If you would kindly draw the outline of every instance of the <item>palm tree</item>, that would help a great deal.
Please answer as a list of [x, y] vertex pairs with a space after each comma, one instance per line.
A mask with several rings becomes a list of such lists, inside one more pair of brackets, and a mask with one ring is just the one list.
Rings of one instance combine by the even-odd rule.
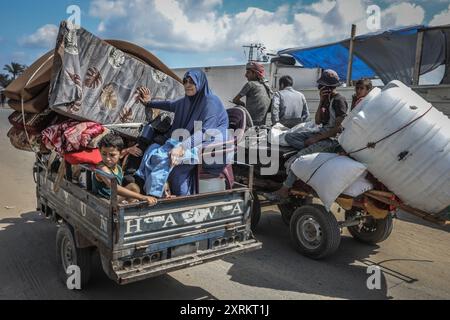
[[12, 80], [15, 80], [17, 76], [21, 74], [26, 68], [26, 66], [15, 62], [13, 62], [9, 65], [5, 65], [3, 70], [4, 70], [11, 74], [12, 76]]
[[6, 88], [9, 84], [10, 84], [11, 80], [8, 75], [4, 74], [0, 74], [0, 87]]

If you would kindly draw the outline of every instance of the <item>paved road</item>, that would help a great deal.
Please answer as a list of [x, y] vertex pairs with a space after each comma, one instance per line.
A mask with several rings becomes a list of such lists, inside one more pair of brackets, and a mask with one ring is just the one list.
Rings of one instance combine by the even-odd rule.
[[[291, 246], [287, 227], [282, 223], [279, 213], [272, 210], [263, 213], [257, 237], [263, 244], [263, 249], [253, 252], [191, 268], [126, 286], [119, 286], [108, 279], [98, 267], [95, 273], [95, 278], [87, 290], [80, 292], [69, 292], [56, 276], [55, 239], [56, 227], [35, 212], [35, 188], [31, 172], [34, 155], [13, 149], [6, 137], [8, 128], [7, 117], [11, 111], [0, 109], [0, 295], [0, 299], [217, 299], [433, 299], [450, 299], [450, 230], [426, 225], [405, 215], [395, 221], [394, 232], [388, 240], [377, 246], [368, 246], [355, 241], [345, 233], [339, 250], [335, 255], [324, 261], [314, 261], [297, 254]], [[381, 290], [367, 290], [367, 266], [375, 263], [379, 264], [383, 271]]]

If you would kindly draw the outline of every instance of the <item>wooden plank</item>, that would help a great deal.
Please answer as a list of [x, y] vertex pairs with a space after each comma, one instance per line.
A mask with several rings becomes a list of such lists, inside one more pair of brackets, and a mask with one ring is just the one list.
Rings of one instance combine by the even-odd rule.
[[415, 61], [414, 72], [412, 81], [412, 85], [418, 85], [419, 83], [420, 75], [420, 71], [422, 60], [423, 47], [424, 33], [423, 31], [419, 31], [417, 35], [417, 41], [416, 50]]
[[349, 50], [349, 56], [347, 72], [347, 87], [350, 87], [352, 83], [352, 75], [353, 63], [354, 49], [354, 45], [356, 33], [356, 25], [354, 24], [352, 24], [351, 33], [350, 45]]
[[374, 199], [389, 205], [392, 205], [410, 214], [414, 215], [423, 219], [427, 221], [435, 223], [441, 225], [450, 225], [450, 221], [447, 221], [428, 213], [418, 209], [413, 208], [409, 206], [394, 200], [381, 196], [373, 195], [375, 194], [366, 193], [367, 196]]

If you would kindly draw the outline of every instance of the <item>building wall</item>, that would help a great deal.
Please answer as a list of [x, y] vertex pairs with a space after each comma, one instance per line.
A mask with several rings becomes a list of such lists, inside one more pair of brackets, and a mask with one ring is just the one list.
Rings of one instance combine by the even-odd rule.
[[[245, 77], [246, 70], [245, 65], [238, 65], [234, 66], [222, 66], [201, 68], [207, 75], [210, 87], [221, 99], [226, 106], [232, 106], [231, 100], [238, 94], [247, 81]], [[278, 87], [278, 79], [284, 75], [289, 75], [293, 77], [295, 83], [294, 88], [310, 88], [315, 86], [315, 82], [318, 74], [317, 69], [305, 69], [289, 67], [281, 67], [277, 68], [272, 65], [272, 70], [270, 64], [265, 64], [266, 74], [271, 86], [276, 90]], [[189, 69], [187, 68], [181, 68], [179, 69], [172, 69], [181, 79]]]
[[[294, 88], [304, 93], [308, 104], [313, 117], [318, 107], [319, 99], [319, 95], [316, 86], [316, 81], [319, 75], [318, 69], [304, 69], [296, 67], [283, 66], [279, 67], [267, 64], [265, 66], [268, 79], [272, 87], [277, 90], [278, 86], [277, 82], [280, 77], [284, 75], [289, 75], [293, 77], [294, 81]], [[240, 65], [236, 66], [223, 66], [202, 68], [207, 75], [210, 86], [228, 108], [234, 105], [230, 102], [240, 91], [246, 82], [245, 73], [245, 65]], [[450, 85], [428, 86], [413, 87], [413, 89], [438, 109], [448, 116], [450, 116]], [[354, 88], [347, 88], [343, 87], [338, 89], [346, 98], [349, 104], [351, 103], [351, 98], [354, 92]], [[174, 69], [175, 73], [182, 78], [188, 69]]]

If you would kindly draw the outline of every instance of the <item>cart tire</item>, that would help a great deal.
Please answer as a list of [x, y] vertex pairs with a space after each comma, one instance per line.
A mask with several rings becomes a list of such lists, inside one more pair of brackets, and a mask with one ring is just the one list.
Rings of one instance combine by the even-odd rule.
[[[389, 237], [392, 232], [393, 228], [393, 218], [390, 213], [386, 218], [382, 219], [375, 219], [368, 215], [366, 222], [359, 224], [361, 225], [346, 227], [353, 238], [361, 242], [371, 244], [376, 244], [385, 241]], [[356, 211], [347, 211], [345, 215], [346, 220], [350, 218], [356, 214]]]
[[261, 217], [261, 208], [260, 201], [256, 192], [253, 192], [252, 212], [251, 213], [251, 230], [254, 231], [255, 231], [257, 227]]
[[62, 223], [58, 229], [56, 236], [56, 254], [59, 267], [59, 275], [66, 286], [68, 277], [66, 273], [67, 268], [72, 265], [77, 265], [80, 269], [80, 280], [81, 288], [84, 288], [88, 283], [90, 279], [92, 267], [92, 248], [77, 248], [76, 245], [74, 234], [71, 227], [66, 223]]
[[334, 253], [339, 248], [341, 237], [340, 228], [334, 215], [330, 212], [326, 210], [324, 206], [315, 204], [301, 206], [295, 211], [291, 219], [290, 228], [291, 239], [297, 251], [306, 256], [313, 259], [322, 259]]

